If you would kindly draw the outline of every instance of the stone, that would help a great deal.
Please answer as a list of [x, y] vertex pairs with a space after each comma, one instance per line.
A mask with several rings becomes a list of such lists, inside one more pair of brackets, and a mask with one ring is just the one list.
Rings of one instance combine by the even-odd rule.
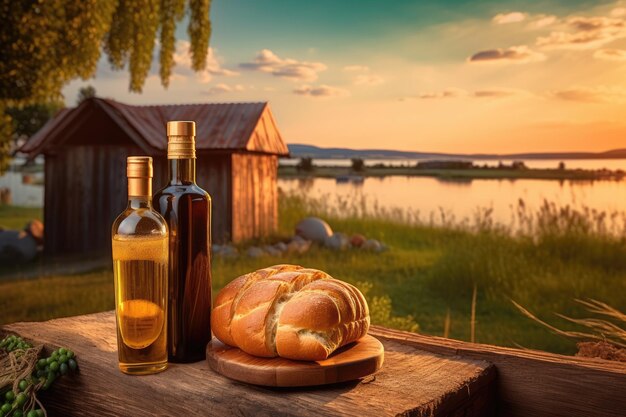
[[265, 253], [271, 256], [281, 256], [282, 254], [282, 252], [274, 247], [275, 246], [271, 246], [267, 245], [269, 246], [264, 246], [262, 249]]
[[315, 217], [311, 217], [301, 220], [296, 226], [295, 231], [296, 235], [308, 240], [323, 244], [327, 238], [333, 234], [333, 232], [329, 225], [322, 219]]
[[282, 253], [287, 251], [287, 244], [286, 244], [283, 242], [279, 242], [274, 245], [274, 248], [278, 250]]
[[44, 235], [44, 226], [42, 222], [36, 219], [29, 221], [24, 230], [30, 234], [34, 238], [38, 245], [43, 245], [44, 241], [43, 239]]
[[360, 247], [364, 244], [367, 239], [366, 238], [366, 237], [361, 234], [355, 234], [350, 238], [350, 242], [351, 246], [359, 248]]
[[312, 243], [311, 241], [301, 240], [295, 240], [296, 239], [293, 240], [287, 244], [287, 252], [292, 253], [302, 254], [308, 251]]
[[255, 258], [259, 258], [265, 256], [266, 254], [262, 249], [258, 247], [253, 246], [248, 248], [246, 252], [249, 257]]
[[380, 252], [382, 247], [381, 243], [377, 240], [373, 239], [368, 239], [363, 243], [362, 248], [362, 249], [371, 251], [376, 252]]
[[324, 243], [326, 247], [335, 250], [345, 250], [350, 246], [350, 242], [347, 236], [341, 232], [337, 232], [331, 236], [326, 239]]
[[32, 261], [36, 256], [38, 252], [38, 245], [35, 238], [25, 231], [8, 230], [0, 232], [0, 261], [9, 265], [14, 264]]
[[236, 247], [235, 247], [231, 245], [223, 245], [218, 253], [218, 256], [220, 256], [224, 258], [236, 258], [239, 256], [239, 252]]

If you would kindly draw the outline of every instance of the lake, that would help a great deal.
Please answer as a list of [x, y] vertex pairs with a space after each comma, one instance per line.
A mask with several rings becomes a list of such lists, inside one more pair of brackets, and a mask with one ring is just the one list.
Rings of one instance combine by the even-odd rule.
[[[617, 170], [619, 169], [626, 170], [626, 159], [581, 159], [571, 160], [549, 159], [543, 159], [541, 160], [525, 160], [523, 161], [527, 167], [535, 169], [553, 169], [558, 167], [560, 162], [564, 162], [567, 169], [602, 169]], [[391, 166], [413, 166], [420, 161], [425, 161], [429, 159], [365, 159], [364, 161], [366, 166], [371, 166], [380, 163]], [[313, 159], [314, 164], [320, 166], [347, 167], [351, 166], [351, 159]], [[473, 161], [475, 165], [496, 167], [500, 162], [509, 165], [515, 160], [504, 159], [500, 160], [489, 159], [491, 160], [466, 159]], [[300, 162], [299, 158], [280, 159], [280, 165], [289, 166], [293, 166]], [[449, 158], [442, 158], [439, 160], [452, 160]]]
[[25, 179], [41, 180], [43, 177], [43, 173], [37, 173], [24, 175], [24, 174], [17, 172], [8, 172], [1, 176], [0, 177], [0, 188], [8, 188], [11, 190], [12, 198], [12, 204], [15, 205], [31, 207], [41, 207], [43, 204], [43, 187], [40, 185], [29, 184]]
[[359, 206], [363, 200], [371, 211], [398, 208], [418, 214], [421, 220], [439, 222], [443, 211], [448, 219], [454, 218], [459, 221], [465, 218], [472, 219], [478, 208], [492, 208], [494, 221], [507, 225], [511, 224], [512, 209], [517, 206], [520, 198], [533, 213], [546, 200], [553, 202], [560, 206], [570, 205], [579, 208], [584, 206], [601, 211], [611, 211], [626, 212], [626, 181], [611, 181], [579, 182], [548, 180], [482, 180], [452, 181], [429, 177], [373, 177], [367, 178], [361, 183], [338, 183], [334, 179], [318, 178], [305, 180], [293, 179], [279, 179], [278, 184], [283, 192], [303, 192], [309, 197], [325, 199], [330, 207], [339, 207], [343, 201], [355, 201]]
[[[521, 198], [530, 209], [538, 208], [545, 199], [560, 205], [586, 206], [598, 210], [626, 212], [626, 181], [617, 182], [613, 181], [578, 182], [547, 180], [481, 180], [453, 181], [427, 177], [394, 177], [366, 178], [363, 183], [337, 183], [334, 179], [318, 178], [304, 180], [294, 179], [278, 179], [278, 185], [283, 191], [290, 192], [296, 191], [303, 192], [312, 197], [326, 199], [329, 205], [337, 207], [340, 201], [354, 201], [359, 203], [364, 200], [369, 208], [379, 207], [385, 209], [398, 208], [416, 213], [424, 220], [429, 220], [432, 214], [437, 221], [442, 211], [458, 220], [472, 217], [478, 208], [492, 208], [494, 218], [505, 225], [510, 223], [512, 210]], [[43, 187], [24, 183], [22, 173], [10, 172], [0, 178], [0, 188], [8, 187], [12, 190], [13, 204], [25, 206], [41, 206], [43, 202]], [[565, 160], [567, 168], [599, 169], [603, 168], [614, 169], [626, 168], [626, 159], [614, 160]], [[525, 163], [532, 168], [556, 167], [560, 160], [533, 160]], [[368, 160], [369, 164], [380, 162], [388, 163], [393, 162], [414, 165], [416, 160]], [[317, 160], [318, 165], [328, 165], [334, 163], [350, 164], [350, 160]], [[497, 164], [498, 160], [483, 162]], [[483, 160], [474, 162], [482, 164]], [[42, 177], [40, 172], [36, 177]], [[294, 161], [288, 160], [281, 163]]]

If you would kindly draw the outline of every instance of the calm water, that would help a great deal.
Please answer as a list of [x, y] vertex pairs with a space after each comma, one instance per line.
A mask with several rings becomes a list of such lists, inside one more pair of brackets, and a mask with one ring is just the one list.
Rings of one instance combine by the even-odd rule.
[[[586, 206], [600, 210], [626, 212], [626, 181], [616, 182], [611, 181], [583, 182], [536, 180], [490, 180], [450, 181], [424, 177], [388, 177], [384, 178], [366, 178], [362, 184], [338, 183], [333, 179], [318, 178], [310, 180], [279, 179], [278, 184], [283, 191], [301, 190], [313, 197], [325, 198], [330, 205], [337, 204], [338, 198], [359, 201], [364, 200], [372, 207], [376, 204], [384, 208], [400, 208], [419, 213], [427, 221], [432, 213], [438, 214], [442, 211], [459, 219], [473, 216], [477, 208], [493, 208], [495, 219], [506, 224], [510, 221], [512, 208], [521, 199], [531, 208], [536, 208], [545, 200], [562, 205]], [[43, 206], [43, 186], [24, 184], [22, 173], [10, 172], [0, 178], [0, 188], [7, 187], [12, 190], [13, 204], [25, 206]], [[626, 159], [612, 160], [569, 160], [564, 162], [568, 168], [600, 169], [626, 169]], [[530, 168], [553, 168], [558, 166], [559, 160], [526, 161]], [[415, 165], [416, 160], [370, 160], [369, 164], [380, 162]], [[316, 160], [319, 165], [334, 163], [349, 165], [350, 160]], [[474, 161], [478, 163], [498, 164], [498, 161]], [[291, 159], [280, 163], [291, 163]], [[41, 178], [41, 173], [34, 176]]]
[[340, 204], [339, 199], [360, 202], [364, 198], [370, 207], [397, 208], [419, 212], [420, 219], [439, 221], [442, 209], [449, 219], [451, 215], [457, 220], [472, 218], [478, 208], [492, 208], [494, 220], [507, 225], [511, 223], [512, 207], [516, 207], [521, 198], [530, 210], [538, 208], [545, 199], [560, 206], [571, 205], [578, 207], [585, 206], [599, 210], [626, 212], [626, 181], [579, 182], [538, 180], [474, 180], [462, 182], [450, 181], [427, 177], [388, 177], [384, 178], [366, 178], [363, 183], [337, 183], [334, 179], [318, 178], [310, 180], [278, 179], [279, 187], [285, 192], [296, 191], [305, 192], [308, 196], [327, 199], [328, 204], [336, 207]]
[[[43, 204], [43, 187], [40, 185], [36, 185], [24, 183], [25, 176], [23, 174], [16, 172], [8, 172], [1, 176], [0, 177], [0, 188], [9, 188], [11, 191], [13, 205], [36, 207], [41, 207]], [[37, 173], [35, 174], [29, 174], [25, 177], [29, 177], [33, 179], [39, 179], [43, 178], [43, 173]]]
[[[612, 170], [622, 169], [626, 171], [626, 160], [622, 159], [569, 160], [548, 159], [544, 160], [528, 160], [524, 161], [527, 167], [539, 169], [556, 169], [562, 160], [568, 169], [574, 169], [578, 168], [585, 169], [600, 169], [604, 168]], [[419, 161], [424, 161], [413, 159], [365, 159], [366, 166], [371, 166], [375, 164], [381, 163], [392, 166], [413, 166]], [[326, 166], [347, 167], [351, 166], [351, 159], [314, 159], [313, 164], [321, 166]], [[477, 165], [497, 166], [501, 162], [505, 164], [511, 164], [513, 160], [472, 160]], [[292, 166], [297, 164], [300, 159], [281, 159], [280, 164], [286, 166]]]

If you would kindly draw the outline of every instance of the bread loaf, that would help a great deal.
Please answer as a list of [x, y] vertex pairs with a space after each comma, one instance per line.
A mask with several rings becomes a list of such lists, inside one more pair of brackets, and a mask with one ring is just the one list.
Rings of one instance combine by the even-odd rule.
[[362, 294], [352, 285], [335, 279], [321, 271], [293, 265], [276, 265], [238, 277], [221, 290], [216, 298], [211, 316], [211, 327], [216, 337], [225, 344], [235, 346], [252, 355], [264, 357], [278, 356], [298, 360], [323, 360], [340, 347], [357, 340], [366, 335], [370, 321], [367, 304]]

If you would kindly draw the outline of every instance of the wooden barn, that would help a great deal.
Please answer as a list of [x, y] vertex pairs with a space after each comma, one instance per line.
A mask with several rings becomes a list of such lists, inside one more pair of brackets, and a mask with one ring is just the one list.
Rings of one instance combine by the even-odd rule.
[[107, 99], [93, 98], [84, 101], [77, 107], [61, 111], [20, 149], [31, 159], [41, 154], [45, 156], [44, 239], [45, 254], [89, 253], [110, 251], [110, 226], [127, 204], [126, 157], [130, 155], [151, 155], [154, 160], [154, 191], [159, 189], [167, 182], [166, 135], [166, 122], [170, 120], [195, 120], [197, 125], [197, 183], [211, 195], [213, 207], [212, 233], [214, 242], [237, 241], [266, 236], [277, 229], [277, 169], [279, 157], [288, 155], [288, 149], [283, 141], [267, 103], [234, 103], [175, 105], [132, 106]]

